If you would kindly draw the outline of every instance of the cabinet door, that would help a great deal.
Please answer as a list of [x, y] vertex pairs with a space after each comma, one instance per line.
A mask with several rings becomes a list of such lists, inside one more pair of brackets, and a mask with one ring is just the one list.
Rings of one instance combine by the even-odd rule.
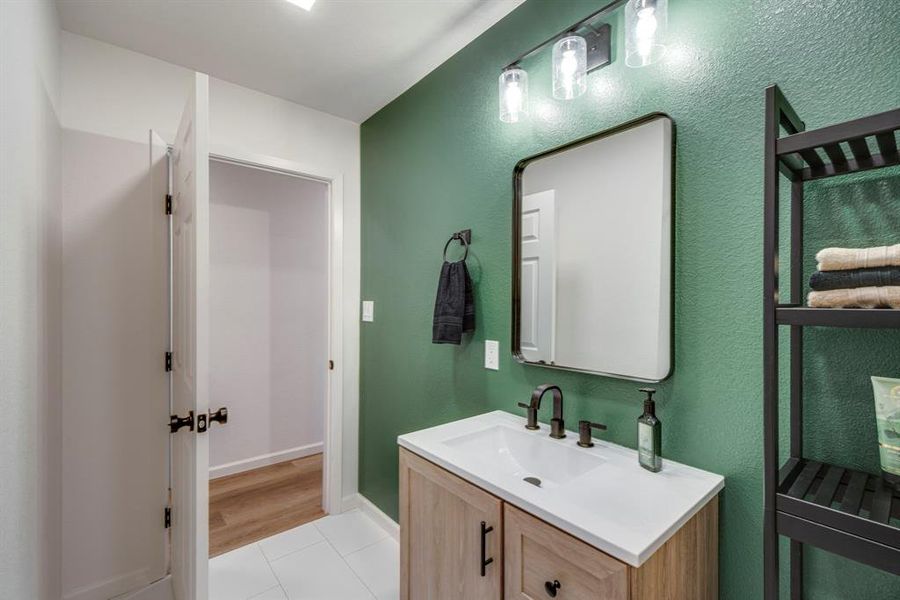
[[[408, 451], [400, 449], [401, 596], [401, 600], [500, 600], [502, 596], [502, 501]], [[482, 569], [482, 557], [492, 561]], [[488, 532], [483, 532], [482, 522], [485, 528], [494, 528]]]
[[552, 597], [561, 600], [629, 600], [629, 567], [613, 558], [542, 521], [509, 505], [505, 505], [504, 511], [505, 539], [505, 600], [544, 600]]

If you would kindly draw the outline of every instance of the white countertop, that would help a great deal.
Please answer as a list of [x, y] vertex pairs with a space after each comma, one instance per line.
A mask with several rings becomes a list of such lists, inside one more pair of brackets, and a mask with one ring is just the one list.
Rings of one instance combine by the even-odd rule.
[[[636, 451], [594, 438], [595, 447], [585, 449], [576, 446], [577, 434], [570, 431], [564, 440], [549, 438], [549, 426], [542, 424], [537, 432], [524, 429], [525, 419], [501, 410], [398, 436], [398, 444], [514, 505], [538, 517], [635, 568], [643, 563], [724, 487], [724, 477], [664, 459], [661, 472], [653, 473], [640, 467]], [[522, 481], [527, 475], [538, 476], [543, 482], [542, 488]]]

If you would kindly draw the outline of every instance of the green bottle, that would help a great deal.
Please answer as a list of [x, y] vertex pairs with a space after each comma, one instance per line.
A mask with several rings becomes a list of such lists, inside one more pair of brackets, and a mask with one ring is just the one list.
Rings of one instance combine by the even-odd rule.
[[652, 397], [656, 390], [651, 388], [642, 388], [638, 391], [648, 394], [644, 402], [644, 412], [638, 419], [638, 446], [639, 462], [642, 467], [653, 472], [659, 472], [662, 468], [661, 435], [661, 423], [655, 414], [655, 403]]

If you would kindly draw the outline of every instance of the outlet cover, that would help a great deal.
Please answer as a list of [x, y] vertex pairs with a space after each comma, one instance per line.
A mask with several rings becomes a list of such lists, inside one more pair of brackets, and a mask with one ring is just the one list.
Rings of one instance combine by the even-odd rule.
[[486, 369], [499, 370], [499, 342], [495, 340], [485, 340], [485, 352], [484, 356], [485, 358], [484, 365]]
[[374, 301], [362, 301], [362, 322], [374, 322]]

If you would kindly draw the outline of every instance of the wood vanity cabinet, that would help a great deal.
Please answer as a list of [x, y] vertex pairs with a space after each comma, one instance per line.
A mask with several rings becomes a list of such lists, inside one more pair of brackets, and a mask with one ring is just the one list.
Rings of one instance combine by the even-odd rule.
[[[511, 505], [401, 447], [400, 460], [401, 600], [540, 600], [550, 598], [564, 600], [714, 600], [718, 598], [718, 498], [714, 498], [637, 569]], [[492, 559], [484, 568], [482, 576], [482, 559]], [[482, 535], [482, 522], [491, 530]]]
[[503, 504], [501, 500], [473, 485], [412, 453], [401, 449], [400, 456], [401, 600], [423, 599], [498, 600], [502, 598]]
[[[613, 600], [629, 600], [628, 566], [527, 513], [507, 504], [504, 513], [505, 566], [506, 600], [535, 600], [552, 597], [580, 600], [594, 599]], [[553, 589], [558, 581], [559, 589]]]

